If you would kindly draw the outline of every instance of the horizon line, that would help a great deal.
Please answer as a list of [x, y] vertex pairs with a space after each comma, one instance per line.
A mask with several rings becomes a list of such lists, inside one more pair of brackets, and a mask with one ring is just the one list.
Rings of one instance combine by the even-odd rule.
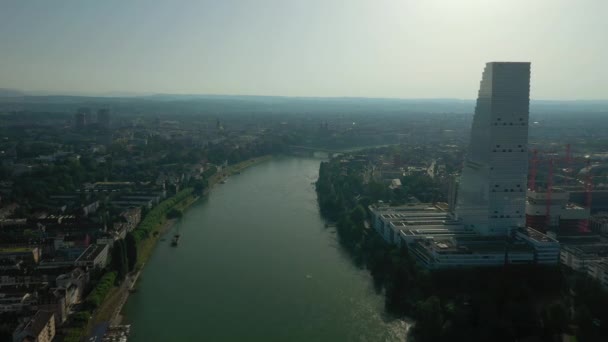
[[[325, 96], [303, 95], [271, 95], [249, 94], [204, 93], [173, 93], [151, 92], [115, 91], [109, 91], [96, 93], [94, 92], [62, 91], [26, 90], [11, 88], [0, 87], [0, 90], [4, 90], [18, 92], [23, 94], [12, 96], [4, 96], [4, 98], [35, 97], [82, 97], [105, 98], [140, 98], [160, 96], [182, 96], [186, 97], [190, 96], [213, 97], [256, 97], [296, 99], [352, 99], [375, 100], [390, 100], [421, 101], [445, 100], [454, 101], [476, 101], [476, 98], [440, 97], [384, 97], [362, 96]], [[544, 98], [534, 98], [530, 97], [530, 101], [567, 102], [608, 102], [608, 98], [604, 99], [566, 99]]]

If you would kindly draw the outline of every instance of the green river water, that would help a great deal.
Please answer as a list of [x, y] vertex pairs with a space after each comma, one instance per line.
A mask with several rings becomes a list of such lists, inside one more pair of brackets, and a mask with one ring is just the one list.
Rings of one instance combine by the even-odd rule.
[[384, 312], [382, 295], [375, 292], [368, 271], [357, 268], [338, 244], [334, 229], [325, 227], [319, 212], [313, 183], [318, 176], [319, 159], [283, 157], [264, 162], [230, 178], [226, 184], [216, 186], [206, 198], [193, 205], [185, 214], [178, 226], [182, 237], [179, 247], [170, 247], [170, 236], [159, 243], [142, 273], [137, 292], [131, 296], [124, 309], [127, 320], [132, 325], [130, 342], [159, 341], [404, 341], [410, 323], [388, 317]]

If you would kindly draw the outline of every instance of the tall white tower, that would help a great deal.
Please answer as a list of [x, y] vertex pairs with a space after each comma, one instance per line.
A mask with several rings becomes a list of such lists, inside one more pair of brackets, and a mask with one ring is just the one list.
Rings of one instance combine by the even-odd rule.
[[491, 62], [486, 64], [482, 77], [472, 125], [470, 146], [461, 177], [456, 208], [455, 212], [467, 227], [474, 229], [483, 235], [508, 235], [513, 228], [524, 225], [525, 219], [525, 201], [528, 165], [528, 154], [527, 150], [529, 113], [530, 62]]

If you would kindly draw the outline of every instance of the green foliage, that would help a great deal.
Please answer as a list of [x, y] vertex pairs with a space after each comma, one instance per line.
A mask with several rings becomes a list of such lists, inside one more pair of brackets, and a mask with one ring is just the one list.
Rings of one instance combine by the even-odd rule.
[[167, 212], [166, 217], [169, 219], [173, 219], [180, 218], [183, 216], [183, 212], [181, 210], [174, 208], [172, 208]]
[[193, 185], [193, 193], [198, 196], [202, 196], [204, 193], [204, 192], [208, 185], [208, 183], [205, 179], [205, 181], [196, 181]]
[[63, 342], [80, 342], [81, 340], [85, 335], [84, 327], [79, 327], [81, 328], [70, 328], [66, 330], [66, 336], [64, 337]]
[[210, 178], [212, 176], [217, 173], [217, 167], [213, 166], [211, 166], [202, 173], [203, 178], [206, 179]]
[[122, 238], [114, 243], [112, 248], [111, 261], [111, 269], [116, 272], [116, 278], [117, 284], [121, 283], [124, 279], [128, 272], [128, 264], [127, 260], [125, 243]]
[[131, 232], [128, 232], [125, 239], [126, 245], [126, 252], [128, 263], [128, 267], [129, 271], [133, 271], [137, 262], [137, 243], [135, 239], [135, 238]]
[[164, 222], [166, 213], [178, 203], [182, 201], [192, 194], [193, 188], [186, 188], [170, 198], [165, 200], [148, 212], [145, 217], [135, 230], [132, 232], [134, 237], [138, 242], [146, 238], [151, 234], [153, 230], [157, 228], [160, 223]]
[[88, 311], [82, 311], [80, 312], [74, 313], [71, 317], [73, 324], [79, 327], [85, 327], [88, 323], [92, 314]]
[[85, 301], [85, 306], [91, 310], [95, 309], [100, 305], [114, 285], [116, 280], [117, 275], [116, 272], [108, 272], [102, 276], [100, 280], [95, 287], [87, 297]]
[[440, 341], [442, 333], [442, 329], [444, 322], [440, 299], [436, 296], [431, 296], [424, 301], [420, 301], [416, 306], [416, 316], [418, 320], [412, 333], [417, 336], [424, 336], [424, 341]]

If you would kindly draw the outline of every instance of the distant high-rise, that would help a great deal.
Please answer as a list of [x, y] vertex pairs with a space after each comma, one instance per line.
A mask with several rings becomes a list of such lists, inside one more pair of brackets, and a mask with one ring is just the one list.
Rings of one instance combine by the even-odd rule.
[[109, 129], [110, 127], [110, 113], [109, 109], [99, 109], [97, 113], [97, 123], [100, 128], [105, 129]]
[[486, 64], [482, 77], [471, 132], [470, 146], [461, 177], [455, 213], [467, 227], [474, 229], [483, 235], [507, 235], [514, 228], [525, 223], [525, 203], [528, 163], [527, 143], [528, 139], [530, 73], [530, 62], [492, 62]]
[[75, 114], [74, 117], [74, 127], [78, 129], [82, 129], [83, 128], [88, 124], [90, 123], [90, 109], [88, 108], [79, 108]]

